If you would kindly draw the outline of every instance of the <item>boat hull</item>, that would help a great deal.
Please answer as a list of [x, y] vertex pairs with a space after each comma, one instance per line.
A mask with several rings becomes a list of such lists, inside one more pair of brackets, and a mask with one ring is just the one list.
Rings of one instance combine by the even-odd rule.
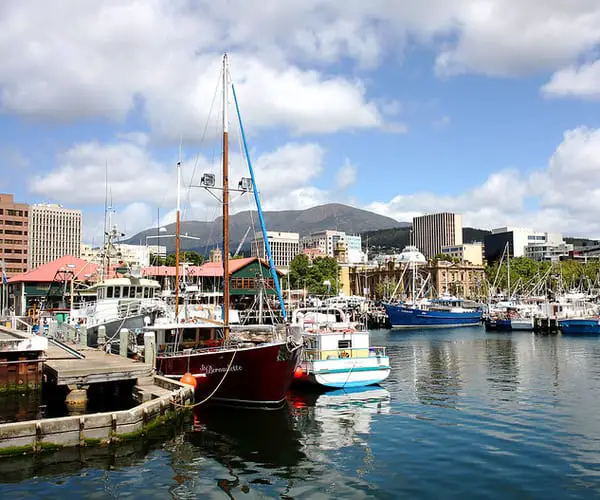
[[329, 388], [355, 388], [378, 384], [388, 377], [391, 369], [388, 356], [371, 356], [362, 358], [344, 358], [309, 361], [302, 361], [294, 377], [294, 384], [309, 384]]
[[568, 319], [559, 321], [559, 328], [562, 334], [567, 335], [600, 335], [600, 321], [597, 319]]
[[430, 311], [390, 304], [384, 304], [385, 309], [393, 329], [428, 328], [444, 328], [474, 326], [481, 324], [482, 315], [481, 311], [466, 312], [439, 311]]
[[534, 322], [533, 318], [518, 318], [510, 320], [511, 330], [516, 331], [534, 331]]
[[130, 316], [124, 319], [116, 319], [97, 325], [86, 328], [87, 333], [88, 345], [94, 347], [98, 347], [98, 328], [103, 325], [106, 329], [105, 338], [108, 342], [108, 340], [112, 339], [112, 343], [116, 345], [118, 351], [119, 331], [125, 328], [132, 332], [140, 330], [144, 327], [144, 320], [145, 314], [138, 314], [140, 315]]
[[511, 320], [507, 319], [494, 319], [486, 318], [485, 323], [485, 331], [511, 331]]
[[289, 388], [300, 357], [301, 347], [282, 342], [260, 345], [254, 347], [235, 349], [226, 349], [220, 348], [189, 353], [181, 353], [166, 355], [158, 355], [156, 363], [157, 371], [170, 378], [179, 379], [187, 372], [193, 375], [197, 383], [195, 397], [197, 402], [204, 401], [214, 403], [256, 407], [279, 407], [284, 403], [286, 393]]

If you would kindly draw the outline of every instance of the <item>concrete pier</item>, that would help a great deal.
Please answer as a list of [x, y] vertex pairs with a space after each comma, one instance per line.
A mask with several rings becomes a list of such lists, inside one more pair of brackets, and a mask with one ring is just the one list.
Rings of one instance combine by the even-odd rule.
[[128, 410], [10, 423], [0, 425], [0, 455], [21, 455], [25, 453], [33, 453], [65, 447], [98, 445], [135, 439], [159, 425], [164, 424], [187, 411], [187, 406], [193, 402], [194, 392], [193, 387], [159, 376], [155, 376], [137, 380], [139, 385], [134, 392], [140, 404]]
[[86, 385], [97, 383], [131, 380], [152, 375], [153, 367], [145, 363], [120, 356], [106, 353], [97, 349], [84, 349], [80, 351], [86, 358], [82, 359], [70, 357], [64, 352], [54, 347], [49, 347], [44, 368], [44, 372], [49, 382], [52, 382], [59, 386], [64, 385]]

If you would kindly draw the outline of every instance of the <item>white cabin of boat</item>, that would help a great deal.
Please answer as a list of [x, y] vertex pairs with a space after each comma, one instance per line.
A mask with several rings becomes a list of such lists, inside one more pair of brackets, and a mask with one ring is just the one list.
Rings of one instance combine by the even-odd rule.
[[145, 306], [155, 306], [160, 293], [160, 284], [154, 280], [130, 277], [124, 277], [104, 280], [89, 289], [90, 293], [95, 293], [96, 301], [85, 301], [74, 305], [70, 316], [75, 320], [83, 320], [87, 326], [91, 326], [104, 323], [109, 321], [142, 313]]
[[305, 345], [305, 353], [304, 358], [308, 360], [325, 360], [343, 358], [362, 358], [370, 356], [369, 332], [365, 331], [356, 331], [346, 332], [341, 331], [337, 332], [304, 333]]

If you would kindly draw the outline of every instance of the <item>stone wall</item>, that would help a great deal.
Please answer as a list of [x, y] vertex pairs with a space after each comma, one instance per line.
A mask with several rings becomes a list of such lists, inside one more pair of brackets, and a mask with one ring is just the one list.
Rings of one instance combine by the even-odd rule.
[[152, 428], [165, 423], [186, 411], [181, 405], [193, 404], [194, 392], [192, 387], [166, 378], [154, 375], [154, 383], [172, 392], [163, 396], [141, 404], [129, 410], [12, 423], [0, 424], [0, 455], [32, 453], [64, 447], [103, 444], [136, 438]]

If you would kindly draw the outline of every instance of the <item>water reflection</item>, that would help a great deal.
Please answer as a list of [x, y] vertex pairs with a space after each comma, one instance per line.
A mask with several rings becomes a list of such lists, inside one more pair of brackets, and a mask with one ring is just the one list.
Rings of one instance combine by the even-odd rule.
[[390, 392], [379, 386], [371, 386], [349, 390], [337, 390], [323, 393], [309, 392], [292, 392], [289, 396], [299, 430], [308, 438], [307, 446], [327, 450], [337, 449], [355, 444], [364, 440], [364, 435], [369, 434], [373, 417], [378, 414], [385, 414], [390, 412]]
[[188, 441], [209, 456], [228, 461], [255, 462], [267, 467], [290, 467], [298, 464], [304, 456], [301, 450], [300, 434], [294, 427], [289, 405], [276, 410], [263, 411], [217, 407], [209, 408], [200, 408], [195, 412], [193, 428], [187, 434]]
[[514, 342], [511, 334], [500, 335], [502, 336], [486, 338], [485, 343], [485, 349], [487, 361], [488, 376], [487, 379], [490, 384], [490, 388], [495, 391], [508, 392], [516, 391], [519, 384], [519, 377], [520, 365], [515, 342]]
[[127, 442], [109, 446], [97, 447], [75, 447], [65, 448], [54, 452], [46, 453], [35, 456], [30, 455], [6, 457], [0, 458], [0, 483], [14, 483], [26, 480], [30, 478], [51, 478], [55, 476], [76, 475], [80, 474], [82, 470], [90, 468], [104, 470], [111, 470], [131, 467], [143, 462], [145, 457], [151, 452], [161, 448], [164, 442], [174, 438], [181, 430], [175, 427], [156, 429], [150, 435], [131, 442]]
[[[460, 359], [455, 345], [447, 342], [430, 343], [420, 354], [419, 359], [414, 361], [418, 367], [415, 377], [415, 389], [417, 397], [422, 404], [433, 405], [451, 408], [456, 408], [458, 397], [462, 384], [460, 369]], [[413, 354], [417, 356], [417, 350]]]
[[41, 391], [34, 391], [28, 393], [4, 394], [0, 396], [0, 423], [4, 423], [31, 420], [42, 418], [43, 411]]

